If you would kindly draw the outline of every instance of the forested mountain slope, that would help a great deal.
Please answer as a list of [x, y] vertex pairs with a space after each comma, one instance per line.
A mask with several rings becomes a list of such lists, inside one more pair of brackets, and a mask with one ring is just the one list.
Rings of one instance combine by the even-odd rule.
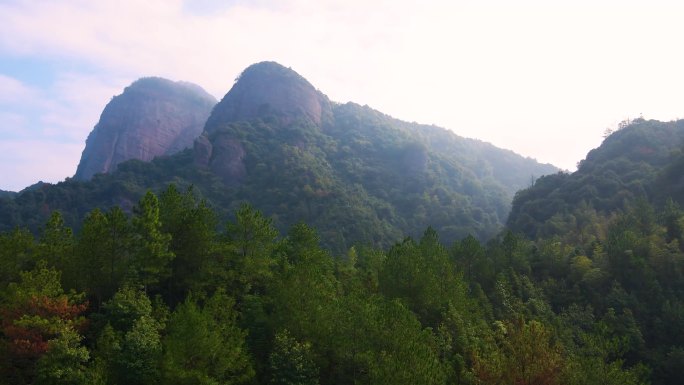
[[531, 187], [516, 194], [508, 224], [510, 230], [526, 235], [529, 250], [520, 254], [519, 263], [543, 293], [548, 303], [555, 311], [575, 318], [575, 327], [581, 331], [583, 323], [595, 317], [603, 317], [610, 334], [620, 339], [613, 347], [613, 356], [621, 356], [623, 362], [638, 370], [655, 384], [681, 384], [680, 370], [684, 365], [684, 340], [680, 338], [684, 317], [684, 213], [681, 208], [684, 198], [683, 180], [684, 160], [684, 121], [662, 122], [638, 119], [608, 136], [600, 147], [591, 151], [573, 174], [562, 173], [542, 177]]
[[13, 197], [18, 193], [11, 191], [0, 190], [0, 197], [3, 198], [11, 198]]
[[589, 209], [606, 214], [625, 207], [625, 203], [641, 198], [661, 206], [668, 197], [680, 202], [684, 199], [682, 195], [682, 150], [684, 146], [684, 120], [665, 122], [637, 119], [607, 137], [599, 148], [590, 151], [574, 173], [558, 173], [539, 178], [534, 185], [516, 194], [507, 223], [508, 227], [514, 231], [523, 233], [532, 238], [556, 233], [560, 228], [582, 221], [582, 211]]
[[[215, 110], [192, 149], [148, 162], [136, 160], [122, 163], [116, 172], [96, 175], [90, 182], [67, 181], [56, 185], [39, 184], [0, 202], [1, 223], [26, 223], [38, 231], [9, 228], [0, 232], [0, 384], [179, 384], [199, 383], [268, 384], [649, 385], [680, 385], [684, 354], [684, 213], [677, 203], [682, 201], [682, 123], [638, 120], [609, 136], [601, 147], [589, 153], [576, 173], [548, 175], [517, 195], [511, 221], [513, 230], [486, 237], [505, 210], [509, 190], [501, 174], [528, 173], [530, 169], [505, 168], [503, 163], [539, 166], [505, 151], [456, 136], [443, 129], [398, 121], [365, 106], [332, 103], [295, 73], [271, 62], [249, 67]], [[529, 238], [519, 234], [518, 223], [529, 225]], [[518, 222], [523, 213], [538, 221]]]
[[508, 213], [513, 192], [528, 183], [532, 177], [555, 172], [555, 168], [475, 140], [462, 138], [442, 128], [399, 121], [370, 108], [351, 103], [335, 104], [294, 71], [272, 62], [262, 62], [246, 69], [220, 103], [216, 105], [193, 149], [149, 162], [132, 161], [120, 164], [117, 172], [96, 176], [89, 182], [68, 181], [21, 194], [13, 200], [5, 199], [0, 207], [0, 227], [7, 229], [15, 225], [25, 225], [36, 230], [52, 209], [62, 211], [67, 223], [77, 224], [91, 208], [118, 205], [128, 209], [148, 188], [158, 192], [173, 182], [183, 188], [191, 186], [224, 216], [246, 200], [273, 218], [277, 227], [283, 229], [302, 220], [318, 229], [327, 246], [343, 251], [354, 243], [388, 245], [408, 234], [417, 236], [430, 224], [447, 242], [472, 233], [484, 240], [499, 231]]

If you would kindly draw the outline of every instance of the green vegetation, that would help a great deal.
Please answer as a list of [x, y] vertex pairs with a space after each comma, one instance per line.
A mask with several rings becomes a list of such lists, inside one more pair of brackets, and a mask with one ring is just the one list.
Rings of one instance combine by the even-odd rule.
[[12, 198], [16, 196], [17, 194], [16, 192], [10, 191], [0, 190], [0, 198]]
[[[681, 341], [677, 338], [682, 297], [683, 229], [684, 223], [680, 204], [684, 202], [682, 183], [684, 136], [684, 121], [664, 123], [637, 119], [609, 136], [599, 148], [591, 151], [575, 173], [553, 175], [540, 178], [533, 186], [517, 193], [508, 222], [510, 228], [534, 240], [535, 247], [531, 263], [532, 275], [556, 312], [587, 311], [596, 319], [596, 311], [603, 312], [602, 329], [621, 323], [621, 333], [603, 333], [602, 340], [592, 342], [582, 349], [604, 348], [608, 356], [623, 355], [622, 363], [635, 364], [634, 368], [649, 373], [655, 384], [677, 383], [676, 374], [681, 366]], [[609, 383], [601, 378], [611, 378], [618, 383], [623, 383], [619, 376], [592, 377], [603, 383]], [[612, 366], [596, 367], [605, 373], [612, 373]]]
[[682, 178], [684, 167], [682, 152], [684, 145], [684, 120], [669, 122], [637, 119], [607, 137], [600, 147], [591, 151], [579, 165], [578, 170], [573, 174], [560, 173], [539, 178], [533, 186], [517, 193], [507, 223], [508, 227], [531, 238], [539, 236], [545, 237], [592, 225], [596, 220], [596, 215], [607, 215], [616, 210], [624, 210], [628, 202], [643, 198], [661, 207], [669, 197], [680, 203], [684, 203], [684, 182]]
[[[684, 121], [664, 123], [639, 119], [612, 134], [580, 164], [577, 172], [548, 175], [516, 194], [506, 230], [500, 231], [512, 193], [549, 168], [481, 142], [460, 138], [440, 128], [400, 122], [368, 108], [352, 104], [335, 105], [314, 124], [317, 104], [295, 103], [272, 92], [268, 100], [280, 106], [251, 104], [245, 111], [258, 117], [245, 121], [211, 120], [193, 149], [149, 162], [131, 161], [121, 164], [116, 172], [85, 182], [71, 180], [55, 185], [39, 184], [14, 196], [0, 196], [0, 384], [490, 384], [501, 385], [678, 384], [684, 364], [684, 182]], [[325, 101], [302, 77], [268, 63], [264, 69], [283, 72], [298, 85], [300, 94]], [[308, 106], [305, 115], [281, 109]], [[238, 113], [227, 109], [216, 116]]]
[[[55, 185], [44, 184], [23, 192], [14, 198], [0, 198], [0, 230], [10, 230], [17, 226], [27, 227], [36, 234], [52, 212], [59, 209], [66, 224], [78, 231], [86, 215], [96, 208], [103, 210], [119, 206], [125, 213], [131, 213], [135, 204], [149, 189], [159, 194], [171, 183], [183, 190], [192, 185], [194, 194], [205, 199], [223, 222], [245, 201], [273, 219], [277, 229], [283, 232], [301, 220], [314, 228], [321, 234], [323, 245], [335, 252], [343, 252], [356, 243], [386, 248], [407, 234], [416, 237], [431, 225], [445, 241], [451, 242], [471, 234], [484, 241], [499, 231], [508, 213], [513, 192], [529, 184], [531, 177], [555, 171], [552, 167], [478, 141], [461, 138], [444, 129], [398, 121], [369, 108], [350, 104], [333, 106], [334, 124], [322, 128], [305, 118], [293, 118], [286, 123], [267, 113], [261, 118], [238, 122], [217, 122], [206, 127], [207, 135], [199, 139], [212, 147], [209, 164], [199, 164], [200, 148], [146, 162], [133, 160], [119, 164], [117, 172], [96, 176], [88, 183], [71, 179]], [[236, 159], [230, 157], [243, 149], [244, 157]]]
[[53, 213], [37, 239], [23, 229], [0, 234], [3, 288], [1, 292], [1, 382], [15, 384], [177, 384], [332, 384], [345, 383], [388, 384], [669, 384], [678, 381], [684, 343], [677, 335], [683, 326], [684, 254], [679, 245], [684, 217], [673, 201], [663, 213], [656, 212], [648, 202], [640, 201], [607, 219], [597, 221], [589, 243], [569, 242], [580, 234], [528, 240], [507, 232], [483, 245], [472, 235], [446, 245], [430, 227], [416, 240], [408, 237], [384, 250], [360, 244], [338, 254], [322, 248], [318, 233], [302, 222], [294, 225], [282, 236], [269, 218], [245, 204], [238, 207], [230, 220], [216, 227], [216, 214], [191, 192], [180, 192], [173, 184], [158, 196], [146, 192], [129, 216], [119, 208], [91, 211], [75, 233], [67, 227], [58, 212]]

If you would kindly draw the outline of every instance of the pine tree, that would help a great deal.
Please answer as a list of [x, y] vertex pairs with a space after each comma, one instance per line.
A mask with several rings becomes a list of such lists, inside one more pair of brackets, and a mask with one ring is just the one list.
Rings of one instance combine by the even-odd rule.
[[133, 248], [131, 276], [129, 278], [130, 282], [140, 284], [148, 290], [154, 287], [161, 281], [168, 278], [171, 273], [170, 264], [175, 255], [169, 250], [171, 239], [170, 235], [163, 233], [159, 213], [159, 202], [156, 196], [152, 192], [148, 191], [135, 208], [132, 220], [133, 230], [132, 244]]

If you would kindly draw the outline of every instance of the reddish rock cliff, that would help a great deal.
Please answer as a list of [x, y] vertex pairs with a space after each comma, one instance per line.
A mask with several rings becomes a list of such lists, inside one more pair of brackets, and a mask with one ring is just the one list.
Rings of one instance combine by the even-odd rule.
[[202, 132], [206, 121], [217, 100], [198, 86], [185, 82], [174, 82], [160, 78], [143, 78], [128, 86], [122, 94], [113, 98], [107, 105], [102, 113], [99, 121], [89, 136], [74, 178], [88, 181], [95, 173], [105, 173], [115, 170], [118, 164], [129, 159], [148, 161], [157, 156], [172, 154], [192, 146], [193, 142]]
[[279, 118], [281, 124], [287, 124], [296, 119], [307, 118], [320, 127], [332, 122], [332, 111], [330, 102], [327, 97], [317, 90], [305, 79], [294, 71], [274, 62], [260, 62], [245, 69], [231, 89], [218, 104], [207, 122], [207, 131], [219, 127], [221, 123], [248, 120], [269, 116]]

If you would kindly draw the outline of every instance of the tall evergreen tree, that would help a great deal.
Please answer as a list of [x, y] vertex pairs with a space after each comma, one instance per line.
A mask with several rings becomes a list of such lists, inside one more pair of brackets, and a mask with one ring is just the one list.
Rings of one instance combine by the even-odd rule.
[[133, 235], [132, 243], [133, 247], [133, 252], [131, 264], [132, 269], [130, 279], [132, 283], [142, 284], [147, 289], [155, 288], [163, 280], [168, 278], [171, 273], [170, 264], [175, 255], [169, 250], [171, 239], [169, 234], [163, 232], [159, 214], [159, 202], [157, 197], [149, 190], [134, 209], [134, 215], [132, 219]]
[[163, 341], [164, 351], [163, 361], [164, 383], [181, 385], [200, 384], [239, 384], [248, 383], [254, 375], [245, 344], [245, 333], [237, 325], [237, 314], [233, 308], [235, 302], [220, 291], [211, 296], [202, 308], [191, 296], [179, 305], [171, 316], [168, 323], [167, 334]]

